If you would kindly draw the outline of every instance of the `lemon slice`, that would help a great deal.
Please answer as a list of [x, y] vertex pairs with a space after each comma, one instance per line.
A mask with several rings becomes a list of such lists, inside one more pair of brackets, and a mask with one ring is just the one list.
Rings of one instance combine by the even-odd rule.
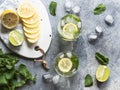
[[15, 11], [11, 10], [4, 10], [1, 16], [1, 22], [4, 27], [8, 29], [12, 29], [16, 27], [19, 22], [19, 17], [17, 13]]
[[23, 35], [18, 31], [16, 30], [14, 30], [10, 32], [9, 35], [9, 39], [10, 43], [14, 46], [19, 46], [23, 43], [24, 39]]
[[58, 63], [58, 67], [61, 72], [65, 73], [70, 71], [73, 65], [71, 60], [68, 58], [62, 58]]
[[39, 35], [38, 37], [31, 39], [32, 38], [27, 38], [27, 41], [30, 43], [36, 43], [39, 39]]
[[29, 28], [35, 28], [39, 26], [40, 26], [40, 22], [38, 21], [37, 23], [33, 24], [28, 24], [24, 23], [24, 27], [25, 26]]
[[26, 33], [24, 33], [27, 38], [32, 39], [39, 37], [40, 33], [41, 32], [33, 33], [35, 34], [31, 34], [24, 32]]
[[40, 20], [39, 16], [37, 16], [39, 15], [35, 13], [32, 17], [28, 18], [24, 18], [22, 19], [24, 23], [29, 24], [34, 24], [38, 22], [38, 20]]
[[30, 2], [24, 2], [20, 5], [19, 6], [17, 10], [19, 16], [23, 18], [29, 18], [33, 16], [35, 12], [35, 9]]
[[110, 75], [110, 70], [107, 66], [103, 65], [102, 65], [98, 66], [98, 67], [96, 71], [96, 79], [101, 82], [103, 82], [107, 81]]
[[40, 30], [40, 26], [39, 26], [35, 28], [29, 28], [24, 26], [23, 28], [26, 33], [30, 34], [34, 34], [39, 32]]
[[63, 28], [63, 32], [62, 32], [64, 37], [68, 39], [74, 39], [74, 37], [76, 33], [77, 31], [78, 33], [78, 29], [77, 26], [73, 23], [68, 23], [66, 24], [65, 24]]

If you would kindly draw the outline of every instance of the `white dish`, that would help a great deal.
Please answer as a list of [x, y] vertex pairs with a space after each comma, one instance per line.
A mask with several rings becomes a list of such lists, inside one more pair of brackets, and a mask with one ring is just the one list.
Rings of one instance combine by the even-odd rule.
[[[17, 54], [24, 57], [34, 59], [34, 58], [38, 58], [42, 56], [42, 52], [41, 54], [40, 51], [36, 51], [34, 48], [36, 47], [34, 46], [38, 46], [43, 49], [45, 53], [46, 53], [50, 45], [52, 38], [52, 34], [51, 25], [49, 19], [48, 14], [45, 7], [44, 6], [40, 0], [5, 0], [0, 6], [1, 10], [0, 11], [1, 12], [6, 9], [12, 9], [16, 10], [16, 9], [20, 3], [23, 3], [21, 2], [27, 1], [32, 2], [33, 5], [37, 10], [39, 14], [41, 19], [40, 22], [41, 30], [40, 37], [37, 43], [33, 44], [28, 44], [26, 40], [24, 42], [21, 46], [17, 47], [12, 46], [9, 42], [8, 38], [9, 30], [7, 30], [0, 25], [0, 37], [3, 42], [5, 45], [6, 46], [12, 51]], [[23, 33], [23, 31], [21, 23], [15, 28], [18, 30], [22, 33]]]

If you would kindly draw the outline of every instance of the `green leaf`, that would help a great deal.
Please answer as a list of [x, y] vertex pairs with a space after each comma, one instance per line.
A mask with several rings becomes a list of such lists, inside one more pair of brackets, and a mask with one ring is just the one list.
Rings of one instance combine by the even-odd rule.
[[27, 67], [23, 64], [20, 65], [18, 70], [21, 75], [27, 80], [32, 80], [33, 82], [34, 78], [35, 77], [32, 77], [32, 74], [28, 71]]
[[0, 86], [5, 85], [9, 84], [8, 83], [8, 81], [7, 81], [5, 76], [2, 74], [0, 74]]
[[9, 80], [13, 78], [15, 73], [15, 69], [13, 69], [8, 71], [4, 74], [6, 78], [8, 80]]
[[93, 80], [90, 74], [87, 74], [85, 78], [85, 87], [89, 87], [93, 85]]
[[103, 13], [106, 9], [106, 6], [102, 3], [98, 5], [94, 10], [94, 15], [98, 15]]
[[3, 53], [2, 49], [0, 49], [0, 55], [4, 54]]
[[25, 80], [21, 80], [19, 81], [14, 79], [14, 80], [11, 81], [12, 87], [15, 88], [20, 87], [24, 85], [25, 85], [26, 81]]
[[15, 65], [19, 60], [20, 59], [16, 56], [12, 54], [6, 54], [6, 53], [4, 54], [0, 48], [0, 90], [15, 90], [16, 87], [20, 87], [24, 85], [29, 80], [34, 81], [35, 79], [35, 77], [32, 77], [32, 75], [28, 70], [26, 66], [22, 64], [20, 66], [18, 71], [15, 66]]
[[109, 62], [109, 58], [108, 58], [99, 52], [97, 52], [96, 51], [95, 56], [99, 63], [103, 65], [107, 65]]
[[51, 15], [55, 16], [56, 15], [56, 11], [57, 3], [55, 1], [51, 1], [50, 5], [49, 6], [49, 10]]

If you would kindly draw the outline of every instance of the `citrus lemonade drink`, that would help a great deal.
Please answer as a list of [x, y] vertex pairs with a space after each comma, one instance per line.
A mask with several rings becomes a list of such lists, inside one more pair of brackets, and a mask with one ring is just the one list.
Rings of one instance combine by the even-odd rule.
[[68, 41], [72, 41], [76, 40], [79, 36], [81, 32], [81, 21], [79, 17], [73, 14], [67, 14], [67, 15], [61, 18], [58, 24], [58, 31], [60, 35], [64, 40]]
[[55, 69], [58, 74], [65, 77], [69, 77], [73, 75], [73, 73], [74, 75], [77, 70], [79, 65], [79, 61], [77, 56], [73, 53], [68, 51], [69, 52], [61, 52], [60, 55], [59, 53], [55, 59]]

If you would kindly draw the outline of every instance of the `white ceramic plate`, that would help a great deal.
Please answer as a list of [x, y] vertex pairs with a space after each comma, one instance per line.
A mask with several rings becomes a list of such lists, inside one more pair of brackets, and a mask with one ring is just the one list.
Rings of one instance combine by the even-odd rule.
[[[10, 31], [8, 30], [7, 30], [0, 25], [0, 37], [3, 42], [5, 45], [6, 46], [12, 51], [19, 55], [24, 57], [33, 59], [34, 58], [38, 58], [42, 56], [42, 52], [41, 54], [40, 51], [35, 51], [35, 46], [38, 46], [43, 49], [45, 53], [46, 53], [50, 45], [52, 37], [52, 32], [50, 23], [48, 15], [46, 10], [44, 6], [40, 0], [28, 0], [29, 2], [32, 2], [33, 5], [37, 10], [39, 14], [41, 19], [40, 22], [41, 30], [40, 37], [37, 43], [33, 44], [35, 45], [28, 44], [26, 40], [24, 42], [21, 46], [17, 47], [12, 46], [9, 42], [8, 37], [8, 35]], [[27, 0], [6, 0], [0, 5], [1, 10], [0, 8], [0, 12], [1, 12], [6, 9], [12, 9], [16, 10], [16, 9], [20, 3], [25, 2], [23, 1], [27, 1]], [[22, 33], [23, 33], [22, 25], [20, 24], [15, 28], [18, 30]]]

